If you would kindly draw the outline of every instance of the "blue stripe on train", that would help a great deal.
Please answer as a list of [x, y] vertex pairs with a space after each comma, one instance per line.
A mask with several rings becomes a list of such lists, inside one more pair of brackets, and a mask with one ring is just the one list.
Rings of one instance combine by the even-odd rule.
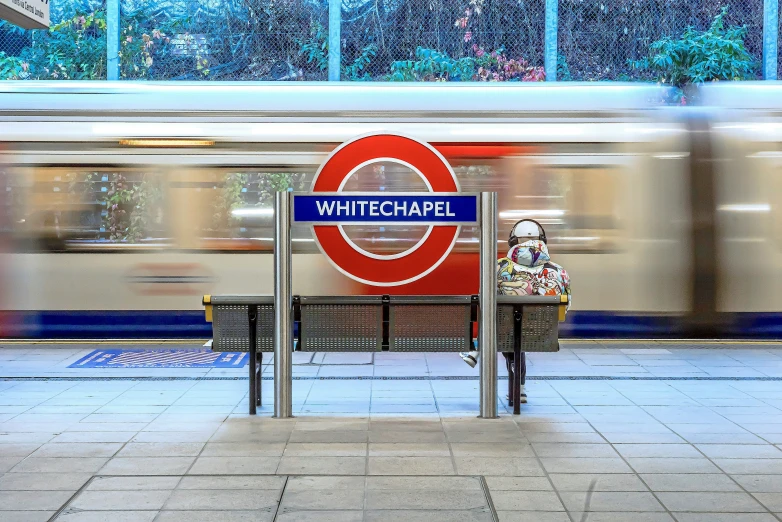
[[[211, 324], [205, 321], [203, 311], [47, 311], [43, 312], [15, 312], [18, 329], [8, 336], [44, 339], [103, 339], [136, 338], [205, 339], [211, 337]], [[637, 315], [606, 312], [572, 311], [560, 329], [561, 336], [571, 338], [675, 338], [683, 336], [683, 324], [680, 317], [659, 315]], [[726, 315], [721, 322], [725, 330], [716, 335], [731, 338], [782, 339], [782, 313], [743, 313]]]

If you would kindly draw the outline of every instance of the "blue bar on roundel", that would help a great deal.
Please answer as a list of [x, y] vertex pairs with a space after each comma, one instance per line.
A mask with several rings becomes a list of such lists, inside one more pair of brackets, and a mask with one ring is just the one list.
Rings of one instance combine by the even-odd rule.
[[294, 195], [293, 214], [293, 221], [297, 223], [328, 224], [372, 223], [385, 224], [425, 224], [442, 225], [471, 224], [477, 222], [478, 203], [475, 195], [425, 193], [397, 195], [391, 194], [349, 194], [316, 194]]

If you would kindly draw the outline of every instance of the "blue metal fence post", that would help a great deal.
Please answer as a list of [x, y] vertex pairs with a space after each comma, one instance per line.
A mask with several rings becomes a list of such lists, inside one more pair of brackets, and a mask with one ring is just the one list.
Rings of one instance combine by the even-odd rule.
[[558, 0], [546, 0], [545, 5], [545, 25], [544, 48], [544, 68], [547, 81], [556, 81], [557, 67], [557, 49], [558, 27]]
[[779, 21], [778, 17], [779, 13], [779, 0], [764, 0], [763, 42], [763, 80], [776, 80], [778, 72], [778, 43]]
[[341, 55], [341, 0], [329, 0], [329, 15], [328, 38], [328, 81], [340, 81]]
[[107, 48], [107, 80], [119, 80], [119, 67], [120, 11], [120, 0], [107, 0], [107, 17], [106, 26]]

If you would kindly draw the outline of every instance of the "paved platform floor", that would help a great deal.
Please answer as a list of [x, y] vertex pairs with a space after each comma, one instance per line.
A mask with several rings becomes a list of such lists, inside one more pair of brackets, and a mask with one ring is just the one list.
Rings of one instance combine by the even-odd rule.
[[[263, 381], [265, 403], [257, 417], [247, 416], [246, 380], [213, 370], [155, 369], [62, 371], [69, 363], [95, 347], [13, 346], [0, 349], [0, 521], [297, 521], [638, 521], [782, 521], [782, 360], [779, 345], [605, 345], [571, 346], [561, 353], [533, 356], [528, 385], [529, 402], [515, 418], [501, 403], [499, 420], [477, 419], [477, 372], [461, 370], [462, 375], [439, 375], [452, 362], [426, 356], [427, 375], [382, 375], [389, 369], [425, 364], [389, 358], [363, 362], [356, 356], [326, 355], [339, 365], [321, 366], [311, 360], [296, 366], [317, 368], [294, 382], [295, 419], [270, 419], [272, 382]], [[363, 365], [374, 369], [370, 376], [338, 375]], [[679, 367], [673, 375], [654, 369]]]

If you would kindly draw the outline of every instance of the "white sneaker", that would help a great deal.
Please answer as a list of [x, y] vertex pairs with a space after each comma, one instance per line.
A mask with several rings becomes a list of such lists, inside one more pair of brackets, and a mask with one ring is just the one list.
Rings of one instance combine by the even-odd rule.
[[473, 356], [471, 352], [460, 352], [459, 354], [462, 359], [471, 367], [473, 368], [475, 367], [477, 363], [477, 359]]

